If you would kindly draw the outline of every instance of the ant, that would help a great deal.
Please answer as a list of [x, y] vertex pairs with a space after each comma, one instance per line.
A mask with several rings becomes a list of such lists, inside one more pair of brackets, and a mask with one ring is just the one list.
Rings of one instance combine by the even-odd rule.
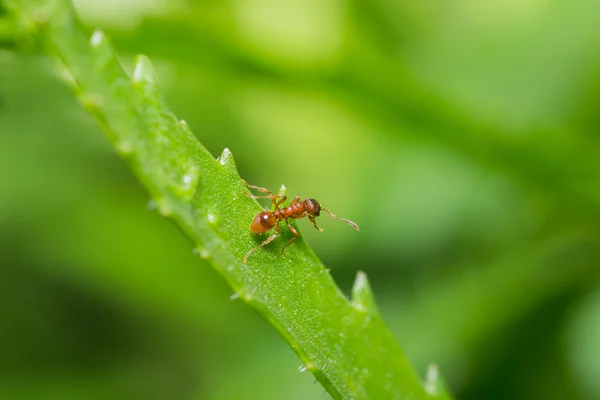
[[282, 208], [278, 208], [287, 200], [287, 196], [283, 194], [275, 194], [266, 189], [249, 184], [242, 179], [243, 183], [250, 188], [268, 194], [265, 196], [257, 196], [244, 192], [246, 196], [253, 199], [270, 198], [275, 209], [271, 211], [266, 210], [259, 213], [255, 216], [250, 226], [250, 230], [255, 233], [260, 234], [265, 233], [276, 227], [276, 232], [246, 254], [243, 260], [244, 264], [246, 264], [250, 255], [259, 249], [273, 241], [280, 233], [280, 223], [285, 220], [290, 231], [295, 235], [282, 249], [282, 258], [285, 258], [285, 249], [290, 245], [297, 240], [300, 235], [294, 227], [287, 221], [291, 218], [296, 219], [307, 217], [318, 231], [324, 231], [316, 225], [315, 217], [320, 216], [320, 211], [325, 211], [334, 219], [345, 222], [358, 232], [359, 227], [352, 221], [338, 217], [323, 207], [314, 199], [310, 199], [300, 200], [300, 194], [293, 198], [289, 206]]

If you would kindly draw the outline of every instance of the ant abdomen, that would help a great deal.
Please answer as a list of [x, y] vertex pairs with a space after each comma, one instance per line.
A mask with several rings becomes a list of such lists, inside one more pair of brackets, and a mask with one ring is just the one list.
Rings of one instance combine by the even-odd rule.
[[250, 227], [252, 232], [259, 233], [264, 233], [272, 229], [276, 223], [277, 219], [273, 213], [269, 211], [264, 211], [257, 214], [253, 220]]

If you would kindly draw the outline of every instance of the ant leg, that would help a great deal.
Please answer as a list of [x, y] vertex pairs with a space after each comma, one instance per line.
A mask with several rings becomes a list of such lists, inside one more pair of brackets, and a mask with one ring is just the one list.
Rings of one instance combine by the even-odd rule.
[[295, 229], [294, 227], [290, 225], [288, 221], [286, 220], [289, 230], [296, 236], [290, 240], [282, 249], [282, 258], [286, 258], [285, 257], [284, 253], [286, 248], [298, 239], [299, 235], [299, 234]]
[[323, 229], [317, 226], [316, 221], [314, 216], [310, 215], [308, 215], [309, 220], [311, 221], [316, 229], [321, 232], [323, 231]]
[[[279, 206], [284, 203], [287, 199], [287, 196], [283, 194], [279, 194], [277, 195], [273, 195], [271, 199], [275, 207], [275, 209], [279, 209]], [[279, 201], [275, 201], [275, 200], [278, 196], [280, 199]]]
[[242, 192], [248, 197], [254, 199], [259, 199], [272, 198], [273, 196], [277, 197], [277, 195], [273, 195], [257, 196], [250, 194], [246, 192]]
[[334, 219], [339, 220], [345, 222], [351, 226], [351, 227], [357, 231], [359, 231], [359, 227], [353, 222], [349, 220], [341, 218], [338, 217], [326, 209], [322, 208], [321, 209], [321, 210], [326, 212], [327, 213]]
[[252, 185], [251, 185], [243, 179], [242, 178], [242, 182], [248, 187], [252, 189], [254, 189], [264, 193], [266, 193], [269, 195], [274, 195], [272, 192], [265, 188], [260, 187]]
[[[279, 206], [283, 204], [287, 199], [287, 196], [284, 194], [278, 194], [276, 195], [272, 195], [271, 198], [272, 202], [274, 206], [274, 210], [278, 210], [280, 209]], [[292, 202], [291, 204], [294, 204], [294, 200], [295, 200], [300, 197], [298, 195]], [[279, 198], [278, 202], [277, 199], [277, 198]]]
[[274, 210], [279, 210], [279, 206], [287, 200], [287, 196], [286, 195], [278, 194], [273, 194], [266, 196], [254, 196], [254, 195], [243, 192], [247, 197], [254, 199], [263, 199], [267, 198], [271, 199], [272, 203], [274, 207]]
[[264, 196], [256, 196], [250, 193], [242, 192], [248, 197], [254, 199], [261, 199], [270, 198], [277, 210], [279, 205], [283, 203], [287, 198], [285, 195], [275, 194], [268, 190], [268, 189], [252, 185], [251, 185], [242, 179], [243, 183], [250, 188], [254, 189], [268, 194]]
[[242, 263], [246, 264], [251, 254], [252, 254], [259, 249], [268, 244], [276, 238], [280, 233], [280, 228], [279, 221], [277, 224], [276, 233], [271, 236], [265, 240], [259, 245], [249, 251], [245, 256]]
[[298, 195], [291, 201], [290, 205], [292, 205], [298, 203], [300, 199], [300, 195]]

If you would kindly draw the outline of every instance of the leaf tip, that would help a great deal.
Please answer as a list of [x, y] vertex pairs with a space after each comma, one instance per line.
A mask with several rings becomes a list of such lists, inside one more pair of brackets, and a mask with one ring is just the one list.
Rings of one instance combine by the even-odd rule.
[[372, 290], [369, 283], [367, 276], [363, 271], [358, 271], [353, 287], [352, 292], [352, 305], [354, 308], [364, 312], [374, 314], [378, 313], [376, 305], [373, 297]]
[[132, 81], [135, 83], [148, 83], [154, 86], [156, 86], [158, 82], [157, 74], [156, 73], [149, 58], [143, 55], [138, 55], [135, 60], [135, 64], [133, 72]]

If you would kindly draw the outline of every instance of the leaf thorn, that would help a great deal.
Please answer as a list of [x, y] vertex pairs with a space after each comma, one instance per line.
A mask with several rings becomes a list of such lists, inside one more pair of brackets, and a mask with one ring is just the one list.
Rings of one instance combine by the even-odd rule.
[[302, 373], [302, 372], [309, 371], [312, 373], [313, 373], [319, 370], [319, 369], [315, 363], [311, 362], [307, 362], [305, 365], [301, 365], [298, 367], [298, 371]]
[[352, 306], [356, 309], [367, 313], [376, 314], [378, 313], [376, 305], [373, 297], [371, 288], [368, 281], [367, 275], [363, 271], [359, 271], [357, 274], [354, 285], [352, 291]]
[[213, 225], [216, 224], [218, 217], [217, 219], [217, 215], [211, 212], [210, 211], [207, 215], [207, 219], [208, 223]]
[[436, 395], [439, 390], [439, 372], [438, 368], [436, 364], [433, 363], [428, 366], [426, 377], [425, 385], [425, 389], [429, 394]]
[[57, 62], [57, 69], [61, 78], [70, 86], [73, 87], [77, 87], [77, 83], [72, 73], [65, 65], [60, 62]]
[[120, 154], [127, 155], [133, 153], [133, 148], [132, 144], [128, 141], [125, 141], [121, 140], [116, 143], [116, 147]]
[[105, 39], [105, 37], [104, 33], [100, 30], [95, 30], [91, 36], [90, 38], [90, 42], [93, 47], [97, 47], [101, 45]]
[[221, 165], [227, 165], [232, 159], [232, 155], [231, 151], [227, 148], [224, 148], [223, 152], [222, 153], [219, 157], [218, 160]]
[[86, 109], [92, 112], [98, 111], [103, 107], [104, 103], [103, 97], [101, 95], [94, 93], [83, 93], [79, 96], [79, 100], [84, 107]]
[[161, 198], [158, 198], [154, 200], [157, 206], [159, 213], [165, 217], [171, 215], [173, 210], [172, 209], [171, 205], [165, 199]]
[[243, 300], [248, 303], [252, 302], [253, 298], [252, 294], [248, 291], [243, 289], [239, 289], [230, 296], [230, 300], [235, 300], [239, 298]]
[[155, 71], [148, 57], [141, 55], [137, 55], [132, 78], [133, 83], [138, 83], [145, 82], [151, 84], [152, 86], [156, 86], [158, 82], [157, 76]]
[[194, 247], [193, 252], [195, 255], [199, 255], [202, 259], [206, 259], [210, 258], [211, 255], [210, 251], [204, 248], [195, 248]]

